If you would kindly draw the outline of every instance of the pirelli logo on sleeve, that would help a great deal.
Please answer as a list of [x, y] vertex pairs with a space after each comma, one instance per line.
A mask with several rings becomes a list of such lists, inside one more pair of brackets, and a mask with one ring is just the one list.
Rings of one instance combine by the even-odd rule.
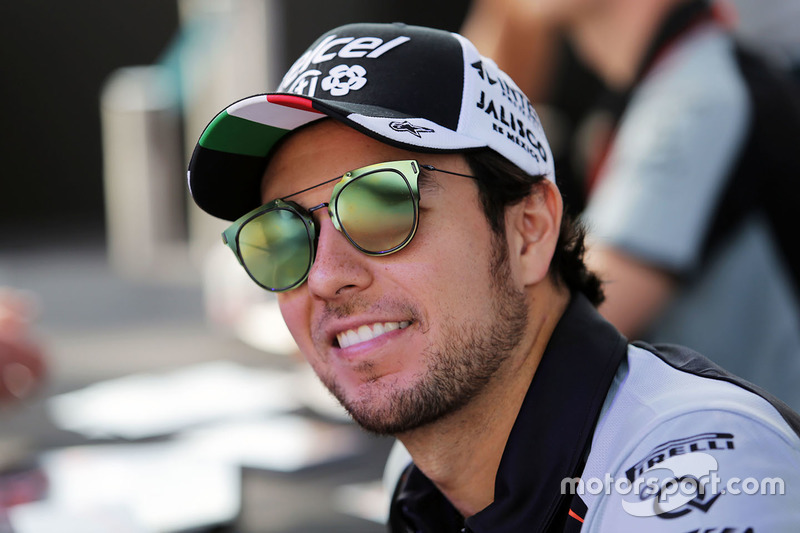
[[626, 470], [626, 478], [632, 482], [646, 471], [669, 458], [679, 455], [701, 451], [734, 450], [734, 434], [713, 432], [700, 434], [693, 436], [669, 441], [658, 446], [649, 452], [647, 456]]

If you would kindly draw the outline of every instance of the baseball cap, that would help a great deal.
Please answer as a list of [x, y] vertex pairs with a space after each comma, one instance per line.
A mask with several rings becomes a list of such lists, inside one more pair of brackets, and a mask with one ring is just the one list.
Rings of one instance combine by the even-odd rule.
[[211, 215], [231, 221], [261, 205], [260, 184], [271, 151], [284, 136], [309, 123], [329, 116], [376, 140], [411, 151], [427, 153], [446, 153], [491, 148], [531, 175], [544, 175], [554, 182], [553, 158], [539, 119], [528, 98], [492, 60], [480, 55], [474, 45], [461, 35], [438, 29], [402, 24], [357, 23], [334, 28], [317, 39], [286, 73], [276, 92], [256, 95], [237, 101], [218, 114], [204, 130], [194, 150], [188, 169], [189, 188], [196, 204]]

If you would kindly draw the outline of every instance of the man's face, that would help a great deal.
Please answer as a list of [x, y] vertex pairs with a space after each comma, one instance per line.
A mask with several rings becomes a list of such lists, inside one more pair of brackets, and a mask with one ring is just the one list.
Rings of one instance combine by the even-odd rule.
[[[423, 425], [458, 409], [481, 392], [519, 343], [527, 322], [527, 307], [523, 293], [516, 289], [505, 258], [505, 246], [498, 246], [480, 205], [475, 180], [433, 172], [429, 181], [420, 177], [420, 223], [413, 241], [398, 253], [374, 258], [357, 251], [334, 227], [324, 208], [313, 213], [320, 229], [315, 262], [304, 285], [278, 295], [281, 312], [297, 344], [322, 381], [362, 426], [377, 433], [396, 434]], [[263, 202], [288, 195], [363, 166], [386, 161], [412, 159], [446, 170], [468, 174], [472, 173], [461, 155], [417, 154], [385, 145], [331, 120], [325, 120], [293, 134], [271, 160], [265, 174]], [[334, 182], [291, 198], [306, 209], [329, 201]]]

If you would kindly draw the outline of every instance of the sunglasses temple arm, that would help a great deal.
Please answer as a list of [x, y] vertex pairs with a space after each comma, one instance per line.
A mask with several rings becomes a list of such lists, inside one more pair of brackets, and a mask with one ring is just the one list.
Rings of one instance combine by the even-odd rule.
[[477, 180], [478, 178], [474, 176], [464, 174], [446, 170], [439, 169], [431, 165], [424, 164], [420, 164], [420, 168], [431, 171], [439, 172], [448, 174]]

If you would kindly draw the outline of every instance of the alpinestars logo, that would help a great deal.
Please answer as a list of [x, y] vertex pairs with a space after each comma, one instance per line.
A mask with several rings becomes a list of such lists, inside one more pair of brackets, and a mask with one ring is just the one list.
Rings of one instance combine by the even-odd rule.
[[393, 121], [388, 124], [394, 130], [400, 132], [407, 132], [421, 139], [421, 133], [432, 133], [435, 131], [426, 127], [414, 125], [405, 120], [403, 121]]
[[365, 76], [367, 72], [365, 68], [359, 65], [351, 65], [341, 64], [331, 69], [327, 77], [323, 78], [321, 82], [321, 89], [329, 92], [333, 96], [345, 96], [351, 91], [355, 91], [361, 89], [368, 82]]

